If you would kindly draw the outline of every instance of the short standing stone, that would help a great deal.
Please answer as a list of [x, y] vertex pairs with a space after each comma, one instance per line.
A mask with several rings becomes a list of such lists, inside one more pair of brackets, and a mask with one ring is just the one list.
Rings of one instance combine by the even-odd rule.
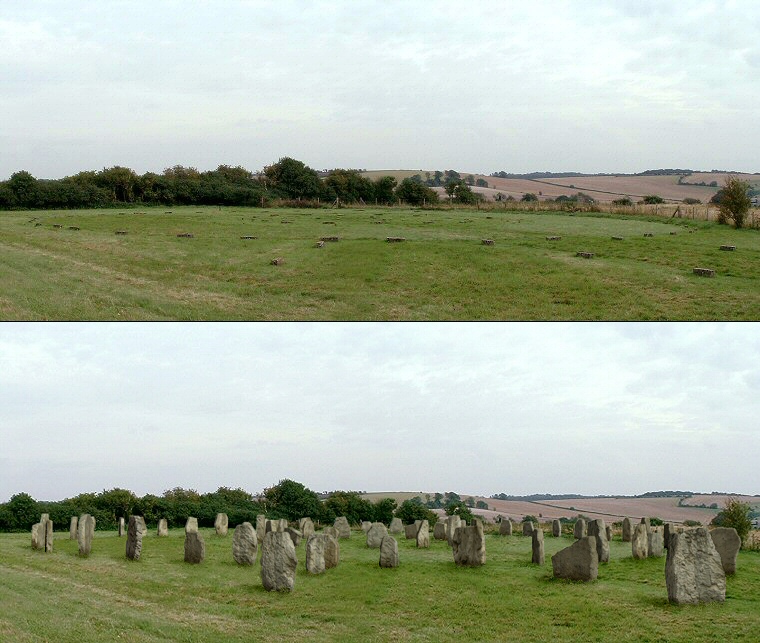
[[555, 537], [560, 537], [562, 533], [562, 528], [561, 521], [557, 519], [556, 519], [552, 521], [552, 536]]
[[389, 533], [394, 534], [398, 534], [403, 532], [403, 524], [400, 518], [394, 517], [391, 521], [389, 529]]
[[321, 538], [324, 538], [324, 546], [325, 568], [328, 569], [335, 567], [340, 563], [340, 548], [338, 538], [329, 534], [323, 534]]
[[404, 525], [405, 537], [408, 541], [416, 538], [417, 529], [417, 525], [413, 523], [414, 524]]
[[287, 533], [277, 532], [270, 532], [266, 534], [262, 548], [261, 567], [262, 584], [267, 591], [292, 591], [294, 587], [297, 562], [296, 550], [291, 538]]
[[118, 536], [122, 538], [125, 534], [126, 529], [125, 528], [125, 521], [124, 517], [119, 517], [118, 522]]
[[523, 536], [532, 536], [535, 529], [535, 527], [532, 521], [523, 521], [522, 526]]
[[162, 518], [158, 520], [157, 533], [157, 537], [168, 537], [168, 526], [167, 519]]
[[314, 574], [322, 574], [325, 570], [325, 542], [327, 537], [323, 535], [313, 535], [306, 541], [306, 568], [309, 573]]
[[462, 526], [466, 526], [466, 522], [465, 524], [458, 515], [447, 516], [446, 523], [446, 527], [447, 539], [449, 546], [453, 546], [454, 535], [456, 530], [457, 529]]
[[351, 535], [349, 522], [345, 516], [341, 516], [335, 519], [334, 526], [338, 531], [338, 537], [341, 539], [345, 539], [350, 538], [350, 534]]
[[429, 529], [429, 524], [428, 520], [421, 520], [416, 536], [416, 543], [418, 548], [429, 548], [430, 544]]
[[542, 529], [538, 528], [532, 532], [532, 563], [534, 564], [543, 565], [545, 560], [544, 551], [544, 533]]
[[293, 542], [294, 546], [298, 546], [303, 536], [301, 531], [294, 528], [288, 527], [284, 532], [289, 534]]
[[678, 604], [692, 604], [725, 601], [726, 589], [726, 579], [720, 557], [706, 528], [701, 527], [672, 535], [669, 542], [665, 571], [668, 596], [670, 602]]
[[435, 540], [445, 540], [446, 538], [445, 523], [440, 520], [434, 526], [433, 536]]
[[596, 540], [597, 555], [598, 563], [605, 563], [609, 562], [610, 550], [609, 543], [607, 539], [607, 535], [605, 521], [602, 519], [596, 519], [588, 522], [587, 531], [588, 536], [593, 536]]
[[612, 541], [613, 534], [611, 525], [607, 525], [606, 528], [606, 533], [607, 541], [610, 542]]
[[636, 525], [631, 538], [632, 557], [636, 559], [643, 559], [648, 557], [649, 545], [649, 541], [647, 525], [643, 523], [640, 523]]
[[662, 557], [664, 554], [664, 545], [663, 532], [661, 527], [652, 527], [648, 532], [647, 536], [648, 540], [647, 543], [647, 553], [648, 557]]
[[236, 526], [233, 532], [232, 547], [233, 558], [238, 565], [253, 565], [256, 563], [258, 543], [256, 531], [250, 522], [245, 522]]
[[373, 523], [369, 521], [362, 521], [361, 526], [362, 531], [366, 534], [369, 530], [371, 527]]
[[587, 532], [586, 521], [582, 518], [578, 518], [574, 525], [574, 538], [579, 539], [583, 538], [587, 536]]
[[215, 529], [216, 535], [221, 536], [226, 536], [228, 532], [228, 517], [226, 513], [217, 513], [215, 520]]
[[72, 516], [70, 521], [70, 525], [69, 536], [70, 540], [76, 540], [78, 521], [78, 516]]
[[399, 566], [398, 543], [391, 535], [387, 535], [382, 538], [380, 549], [380, 553], [379, 566], [382, 568], [395, 568]]
[[198, 523], [197, 518], [193, 517], [188, 517], [186, 521], [185, 529], [185, 533], [198, 533]]
[[197, 531], [186, 531], [184, 547], [184, 561], [188, 563], [197, 564], [202, 562], [205, 557], [205, 543], [200, 533]]
[[266, 531], [266, 519], [265, 515], [259, 514], [256, 518], [256, 530], [258, 542], [260, 545], [263, 541]]
[[511, 520], [508, 518], [502, 518], [500, 525], [499, 531], [500, 535], [507, 535], [511, 536], [512, 534], [513, 528]]
[[77, 537], [79, 553], [82, 556], [87, 556], [91, 553], [92, 543], [94, 536], [95, 524], [95, 520], [90, 514], [84, 514], [79, 517]]
[[725, 574], [732, 575], [736, 573], [737, 556], [741, 546], [741, 540], [735, 528], [718, 527], [709, 532], [714, 545], [720, 557], [722, 566]]
[[486, 545], [484, 537], [483, 526], [480, 520], [475, 519], [472, 526], [461, 526], [456, 529], [452, 539], [453, 553], [455, 564], [462, 566], [480, 566], [485, 564], [486, 560]]
[[380, 548], [382, 540], [388, 533], [385, 525], [381, 522], [370, 523], [370, 527], [366, 533], [366, 543], [368, 548]]
[[338, 537], [338, 530], [333, 526], [328, 526], [323, 529], [323, 534], [329, 535], [337, 539]]
[[141, 524], [142, 518], [134, 515], [129, 517], [126, 545], [126, 555], [127, 559], [135, 561], [139, 560], [140, 558], [142, 546], [142, 533]]
[[587, 536], [581, 538], [571, 545], [552, 556], [553, 575], [557, 578], [582, 581], [592, 581], [598, 578], [598, 560], [596, 538], [592, 536]]
[[622, 542], [631, 542], [632, 532], [632, 522], [629, 517], [625, 517], [622, 522]]
[[306, 540], [315, 534], [315, 529], [313, 521], [307, 517], [300, 520], [299, 527], [303, 537]]

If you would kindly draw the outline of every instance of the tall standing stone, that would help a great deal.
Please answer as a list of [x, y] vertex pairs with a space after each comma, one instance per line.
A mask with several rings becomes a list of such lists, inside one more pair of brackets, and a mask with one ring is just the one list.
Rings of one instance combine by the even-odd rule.
[[394, 534], [398, 534], [403, 532], [403, 524], [400, 518], [394, 516], [391, 522], [389, 529], [389, 533]]
[[622, 522], [622, 542], [631, 542], [633, 528], [632, 530], [632, 522], [629, 517], [625, 517]]
[[226, 513], [218, 513], [215, 518], [215, 531], [217, 536], [226, 536], [228, 532], [228, 517]]
[[607, 539], [607, 534], [605, 522], [603, 519], [590, 520], [587, 526], [587, 534], [596, 538], [596, 543], [598, 563], [609, 563], [610, 551], [609, 543]]
[[143, 533], [141, 527], [142, 518], [134, 515], [129, 517], [126, 545], [126, 555], [127, 559], [135, 561], [140, 560], [142, 545], [142, 537]]
[[351, 533], [350, 530], [350, 526], [346, 517], [345, 516], [341, 516], [335, 519], [334, 526], [338, 531], [338, 537], [341, 539], [345, 539], [350, 538]]
[[646, 517], [642, 517], [640, 523], [640, 524], [645, 524], [648, 531], [651, 527], [651, 523], [650, 518]]
[[201, 534], [197, 531], [186, 531], [184, 549], [184, 561], [193, 564], [200, 564], [205, 558], [205, 543]]
[[636, 559], [643, 559], [648, 557], [649, 545], [649, 539], [647, 526], [643, 522], [636, 525], [631, 538], [632, 557]]
[[328, 569], [335, 567], [340, 563], [340, 549], [339, 542], [337, 537], [329, 534], [323, 534], [322, 537], [324, 540], [324, 546], [325, 568]]
[[158, 520], [157, 531], [157, 537], [168, 537], [168, 526], [167, 519], [162, 518]]
[[447, 516], [446, 523], [446, 531], [448, 544], [453, 547], [453, 543], [455, 531], [460, 527], [465, 525], [461, 519], [458, 515]]
[[333, 526], [327, 526], [321, 531], [325, 535], [329, 535], [335, 538], [336, 539], [338, 539], [338, 530]]
[[265, 536], [266, 532], [266, 516], [262, 514], [258, 514], [256, 518], [256, 529], [258, 544], [261, 545]]
[[499, 531], [500, 535], [507, 535], [511, 536], [513, 531], [512, 521], [508, 518], [502, 518], [500, 525]]
[[574, 528], [574, 538], [579, 539], [583, 538], [587, 536], [587, 532], [586, 521], [582, 518], [578, 518], [575, 523]]
[[542, 529], [538, 528], [532, 532], [532, 563], [534, 564], [543, 565], [545, 560], [544, 551], [544, 533]]
[[289, 535], [283, 532], [270, 532], [266, 534], [262, 548], [261, 569], [262, 584], [267, 591], [292, 591], [294, 587], [297, 559], [295, 547]]
[[415, 539], [417, 532], [418, 528], [416, 524], [412, 523], [404, 526], [405, 538], [408, 540]]
[[612, 541], [613, 534], [611, 525], [606, 525], [606, 529], [605, 527], [607, 541], [610, 542]]
[[82, 514], [78, 520], [78, 528], [77, 537], [79, 553], [82, 556], [89, 556], [91, 552], [93, 537], [94, 539], [95, 520], [90, 514]]
[[40, 536], [41, 529], [44, 529], [44, 523], [35, 523], [31, 529], [31, 544], [32, 548], [36, 550], [44, 547], [44, 544], [41, 547], [41, 543], [44, 543], [44, 535]]
[[536, 528], [532, 521], [524, 521], [522, 524], [522, 530], [523, 536], [531, 536]]
[[327, 536], [321, 535], [313, 535], [306, 541], [306, 567], [308, 572], [312, 574], [320, 574], [324, 572], [326, 568], [325, 559], [325, 543]]
[[587, 536], [579, 539], [570, 546], [558, 552], [552, 556], [553, 575], [558, 578], [581, 581], [592, 581], [598, 578], [598, 560], [596, 538], [592, 536]]
[[480, 566], [486, 563], [486, 546], [484, 537], [483, 526], [480, 520], [475, 519], [472, 526], [461, 526], [456, 529], [453, 536], [452, 543], [454, 560], [457, 565], [464, 566]]
[[428, 520], [422, 520], [417, 531], [416, 538], [416, 544], [418, 548], [429, 548], [430, 544], [429, 529], [429, 524]]
[[313, 521], [309, 517], [301, 519], [299, 524], [300, 530], [304, 539], [308, 541], [308, 539], [316, 533]]
[[710, 535], [714, 545], [720, 557], [722, 566], [726, 575], [732, 575], [736, 573], [736, 566], [738, 554], [741, 547], [741, 540], [735, 528], [718, 527], [710, 531]]
[[76, 540], [77, 534], [78, 520], [78, 516], [72, 516], [70, 520], [70, 524], [69, 537], [70, 540]]
[[382, 568], [395, 568], [399, 566], [398, 543], [391, 535], [387, 535], [382, 538], [380, 549], [380, 553], [379, 566]]
[[665, 522], [663, 526], [663, 544], [665, 549], [669, 548], [668, 547], [668, 541], [671, 535], [676, 532], [674, 523]]
[[236, 526], [233, 532], [232, 547], [233, 558], [238, 565], [255, 565], [257, 557], [257, 550], [258, 544], [256, 531], [249, 521]]
[[562, 528], [561, 521], [557, 519], [556, 519], [552, 521], [552, 536], [555, 537], [560, 537], [562, 533]]
[[188, 517], [186, 521], [185, 530], [185, 534], [192, 533], [198, 533], [198, 523], [197, 518], [193, 517]]
[[434, 528], [433, 536], [435, 540], [446, 540], [446, 532], [445, 523], [439, 520], [435, 525]]
[[47, 553], [51, 553], [53, 550], [53, 541], [54, 537], [53, 526], [53, 522], [49, 519], [44, 522], [45, 533], [44, 538], [44, 551]]
[[125, 521], [124, 517], [119, 517], [118, 521], [118, 525], [117, 529], [118, 533], [118, 537], [123, 537], [125, 534]]
[[366, 533], [366, 545], [370, 548], [380, 548], [381, 543], [383, 538], [388, 534], [386, 526], [381, 522], [376, 522], [371, 524]]
[[664, 553], [664, 547], [663, 532], [661, 527], [652, 527], [647, 534], [647, 557], [662, 557]]
[[665, 574], [669, 602], [678, 604], [692, 604], [725, 601], [726, 591], [726, 579], [720, 557], [707, 530], [702, 527], [674, 534], [670, 538], [667, 554]]

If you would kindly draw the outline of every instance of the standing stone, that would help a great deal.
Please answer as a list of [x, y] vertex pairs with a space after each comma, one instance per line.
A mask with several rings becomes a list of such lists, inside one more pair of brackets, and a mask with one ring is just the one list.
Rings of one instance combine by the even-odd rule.
[[328, 526], [324, 528], [322, 533], [326, 535], [329, 535], [337, 539], [338, 537], [338, 530], [333, 526]]
[[552, 521], [552, 537], [560, 537], [562, 534], [562, 528], [561, 521], [557, 519]]
[[587, 534], [596, 538], [596, 543], [598, 563], [609, 563], [610, 550], [605, 523], [603, 519], [590, 520], [587, 527]]
[[403, 532], [403, 524], [400, 518], [394, 517], [391, 521], [389, 529], [389, 533], [394, 534], [398, 534]]
[[632, 522], [629, 517], [625, 517], [622, 522], [622, 542], [631, 542], [632, 534]]
[[661, 527], [652, 527], [647, 534], [647, 553], [648, 557], [662, 557], [664, 553], [664, 547], [663, 532]]
[[301, 532], [297, 529], [288, 527], [285, 531], [285, 533], [288, 533], [291, 538], [293, 542], [294, 546], [298, 546], [303, 536]]
[[80, 556], [89, 556], [91, 552], [92, 543], [94, 536], [95, 524], [95, 520], [90, 514], [82, 514], [78, 520], [78, 526], [77, 537], [79, 552]]
[[741, 540], [735, 528], [718, 527], [709, 532], [714, 545], [720, 557], [723, 570], [726, 575], [732, 575], [736, 573], [736, 566], [738, 554], [741, 546]]
[[185, 534], [192, 533], [198, 533], [198, 523], [197, 518], [193, 517], [188, 517], [186, 522], [185, 529]]
[[139, 560], [140, 558], [142, 546], [142, 531], [140, 523], [142, 518], [134, 515], [129, 517], [126, 545], [126, 555], [127, 559], [135, 561]]
[[410, 524], [404, 526], [405, 538], [409, 540], [416, 538], [417, 528], [416, 524]]
[[256, 516], [256, 528], [258, 543], [259, 545], [262, 544], [266, 533], [266, 516], [261, 514]]
[[592, 581], [598, 578], [598, 560], [596, 538], [592, 536], [587, 536], [577, 540], [575, 543], [552, 556], [553, 577], [582, 581]]
[[372, 526], [373, 523], [369, 521], [362, 521], [361, 526], [362, 531], [366, 534]]
[[49, 513], [42, 513], [40, 519], [40, 523], [43, 523], [49, 520]]
[[345, 516], [341, 516], [335, 519], [334, 526], [338, 531], [338, 537], [341, 539], [345, 539], [350, 538], [351, 533], [350, 530], [350, 526], [346, 517]]
[[543, 565], [545, 561], [544, 548], [544, 533], [542, 529], [538, 528], [532, 532], [532, 563], [534, 564]]
[[168, 537], [168, 526], [167, 519], [162, 518], [158, 520], [157, 533], [157, 537]]
[[466, 526], [458, 515], [447, 516], [446, 523], [446, 529], [447, 541], [449, 545], [453, 547], [453, 543], [455, 531], [462, 526]]
[[324, 540], [324, 548], [325, 568], [328, 569], [335, 567], [340, 563], [340, 549], [339, 542], [337, 537], [329, 534], [325, 534], [321, 536]]
[[640, 522], [641, 524], [645, 524], [648, 530], [649, 529], [651, 528], [650, 519], [651, 518], [646, 517], [642, 517]]
[[512, 521], [508, 518], [502, 518], [499, 531], [500, 535], [507, 535], [511, 536], [513, 531]]
[[125, 521], [124, 517], [119, 517], [118, 522], [118, 537], [123, 537], [125, 534]]
[[435, 540], [446, 540], [446, 531], [444, 522], [439, 520], [435, 525], [433, 535]]
[[611, 542], [613, 534], [611, 525], [607, 525], [605, 529], [606, 531], [606, 537], [608, 542]]
[[649, 543], [648, 530], [646, 524], [640, 523], [636, 525], [631, 538], [632, 556], [636, 559], [643, 559], [648, 557]]
[[532, 521], [524, 521], [522, 524], [523, 536], [532, 536], [533, 532], [534, 532], [536, 527]]
[[286, 533], [273, 531], [266, 534], [262, 548], [261, 569], [262, 584], [267, 591], [292, 591], [294, 587], [296, 568], [298, 562], [295, 547], [290, 536]]
[[455, 564], [462, 566], [480, 566], [486, 563], [486, 548], [482, 522], [479, 520], [473, 520], [473, 526], [461, 526], [456, 529], [452, 539], [453, 553]]
[[398, 543], [391, 535], [387, 535], [382, 538], [380, 549], [380, 553], [379, 566], [382, 568], [395, 568], [399, 566]]
[[663, 540], [664, 548], [667, 549], [668, 547], [668, 541], [671, 535], [676, 532], [674, 523], [665, 522], [663, 526]]
[[226, 513], [217, 513], [215, 520], [215, 531], [217, 536], [226, 536], [228, 532], [228, 517]]
[[668, 598], [670, 602], [678, 604], [692, 604], [725, 601], [726, 591], [726, 579], [720, 557], [706, 528], [701, 527], [672, 535], [669, 542], [665, 570]]
[[306, 541], [306, 567], [308, 572], [312, 574], [320, 574], [324, 572], [326, 568], [325, 559], [325, 542], [328, 537], [323, 535], [313, 535]]
[[244, 522], [234, 528], [232, 543], [232, 551], [235, 562], [240, 565], [253, 565], [256, 563], [258, 542], [256, 531], [250, 522]]
[[138, 527], [141, 532], [141, 534], [144, 538], [147, 534], [147, 526], [145, 522], [144, 517], [140, 516], [137, 516], [138, 522]]
[[272, 519], [266, 521], [265, 533], [273, 532], [278, 533], [285, 533], [288, 528], [288, 523], [287, 519]]
[[587, 532], [586, 521], [582, 518], [578, 518], [575, 523], [574, 528], [574, 538], [579, 539], [583, 538], [587, 536]]
[[31, 529], [31, 545], [33, 549], [40, 549], [41, 547], [40, 543], [44, 541], [44, 535], [42, 539], [40, 536], [41, 527], [44, 528], [44, 525], [41, 523], [35, 523]]
[[205, 543], [200, 533], [197, 531], [186, 531], [184, 547], [184, 561], [188, 563], [197, 564], [201, 563], [205, 558]]
[[299, 527], [303, 538], [308, 541], [308, 539], [316, 533], [313, 521], [309, 518], [305, 518], [300, 521]]
[[429, 524], [428, 520], [421, 520], [416, 536], [416, 543], [418, 548], [429, 548], [430, 544], [429, 529]]
[[78, 516], [72, 516], [70, 521], [70, 525], [69, 536], [70, 540], [76, 540], [77, 531], [78, 523]]
[[366, 543], [368, 548], [380, 548], [382, 540], [388, 533], [385, 525], [381, 522], [371, 523], [370, 527], [366, 533]]

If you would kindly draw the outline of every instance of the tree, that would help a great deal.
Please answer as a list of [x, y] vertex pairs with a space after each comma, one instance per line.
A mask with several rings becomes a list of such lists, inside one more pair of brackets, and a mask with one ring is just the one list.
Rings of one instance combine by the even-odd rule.
[[383, 523], [389, 526], [393, 518], [397, 503], [393, 498], [385, 498], [377, 501], [374, 505], [374, 521]]
[[748, 503], [744, 503], [733, 498], [729, 498], [726, 502], [723, 510], [716, 515], [712, 522], [713, 525], [734, 528], [741, 539], [742, 543], [742, 548], [746, 543], [747, 537], [752, 527], [751, 514], [751, 507]]
[[281, 517], [290, 520], [297, 520], [302, 517], [311, 517], [319, 521], [323, 510], [321, 503], [317, 494], [300, 483], [288, 479], [284, 479], [274, 486], [265, 490], [264, 495], [267, 513], [275, 517]]
[[38, 503], [29, 494], [21, 492], [12, 496], [6, 506], [7, 511], [10, 515], [10, 520], [11, 528], [15, 530], [24, 531], [30, 530], [33, 524], [39, 521], [39, 510]]
[[475, 181], [475, 185], [478, 187], [488, 188], [488, 183], [485, 179], [479, 178]]
[[362, 176], [360, 172], [356, 170], [346, 169], [335, 169], [330, 171], [324, 183], [324, 189], [329, 198], [338, 198], [342, 201], [348, 203], [355, 203], [360, 201], [368, 202], [374, 198], [374, 186], [371, 180]]
[[36, 178], [28, 172], [22, 170], [12, 174], [6, 185], [12, 194], [18, 206], [25, 208], [33, 208], [36, 204], [38, 186], [38, 182]]
[[374, 190], [375, 198], [378, 203], [389, 205], [394, 202], [394, 190], [397, 186], [397, 182], [395, 178], [391, 176], [378, 177], [374, 182]]
[[265, 168], [264, 172], [267, 182], [267, 186], [286, 198], [297, 199], [310, 199], [318, 197], [322, 186], [317, 172], [300, 161], [289, 157], [283, 157], [277, 162]]
[[412, 524], [416, 520], [428, 520], [432, 525], [437, 519], [437, 515], [433, 512], [427, 509], [418, 498], [414, 499], [409, 499], [404, 501], [395, 512], [396, 517], [398, 517], [406, 524]]
[[444, 510], [447, 516], [458, 515], [462, 520], [470, 525], [474, 517], [469, 507], [464, 502], [460, 501], [454, 501], [447, 504]]
[[733, 176], [729, 176], [726, 180], [725, 184], [721, 191], [721, 195], [719, 207], [719, 223], [725, 224], [731, 219], [737, 229], [743, 227], [745, 218], [751, 206], [751, 199], [748, 193], [750, 186], [746, 181], [740, 180]]
[[538, 198], [536, 194], [532, 193], [526, 193], [522, 195], [521, 201], [526, 202], [534, 202], [538, 201]]
[[643, 197], [642, 202], [645, 204], [660, 204], [664, 203], [664, 199], [657, 195], [648, 195]]
[[406, 178], [400, 183], [395, 192], [397, 198], [411, 205], [422, 205], [425, 203], [434, 203], [438, 201], [438, 197], [435, 191], [421, 183], [415, 181], [410, 178]]
[[328, 514], [327, 519], [332, 520], [340, 516], [345, 516], [350, 524], [358, 524], [366, 520], [370, 521], [373, 520], [375, 511], [371, 502], [362, 498], [358, 492], [352, 491], [333, 491], [324, 504], [324, 509]]

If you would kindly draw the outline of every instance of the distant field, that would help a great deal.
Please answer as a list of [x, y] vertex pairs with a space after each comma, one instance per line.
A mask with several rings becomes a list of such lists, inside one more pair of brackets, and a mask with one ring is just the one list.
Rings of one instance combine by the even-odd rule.
[[0, 534], [0, 640], [10, 643], [94, 643], [120, 641], [135, 643], [238, 643], [254, 641], [432, 641], [436, 642], [487, 641], [658, 641], [698, 643], [718, 641], [756, 641], [760, 595], [760, 553], [740, 551], [737, 576], [727, 579], [727, 602], [696, 607], [668, 605], [664, 573], [665, 559], [632, 560], [630, 544], [613, 539], [609, 564], [601, 565], [597, 582], [586, 584], [552, 579], [551, 555], [574, 542], [569, 537], [545, 538], [546, 564], [532, 566], [530, 538], [486, 535], [487, 563], [477, 569], [457, 568], [447, 544], [431, 539], [431, 549], [417, 549], [411, 540], [398, 538], [400, 565], [397, 569], [379, 569], [378, 550], [367, 550], [362, 533], [354, 531], [350, 540], [340, 541], [341, 565], [315, 577], [305, 571], [305, 544], [299, 544], [295, 589], [290, 595], [263, 591], [259, 567], [236, 566], [231, 555], [231, 534], [223, 539], [202, 528], [207, 550], [205, 561], [198, 566], [183, 563], [183, 530], [171, 530], [168, 538], [156, 538], [152, 526], [143, 541], [142, 560], [133, 563], [125, 559], [125, 540], [110, 532], [96, 532], [91, 557], [82, 559], [68, 533], [56, 532], [53, 554], [31, 551], [28, 534]]
[[[290, 319], [299, 320], [590, 319], [760, 319], [760, 233], [692, 220], [574, 213], [376, 208], [322, 210], [187, 207], [170, 209], [15, 212], [0, 213], [0, 319]], [[695, 266], [715, 269], [715, 278], [697, 277], [691, 272]], [[316, 247], [317, 239], [338, 236], [339, 240]], [[576, 257], [578, 250], [595, 253], [593, 260]], [[736, 245], [736, 252], [720, 252], [721, 244]], [[405, 237], [403, 243], [387, 243], [386, 237]], [[274, 258], [283, 258], [283, 265], [270, 265]], [[493, 246], [482, 245], [483, 238], [495, 241]]]

